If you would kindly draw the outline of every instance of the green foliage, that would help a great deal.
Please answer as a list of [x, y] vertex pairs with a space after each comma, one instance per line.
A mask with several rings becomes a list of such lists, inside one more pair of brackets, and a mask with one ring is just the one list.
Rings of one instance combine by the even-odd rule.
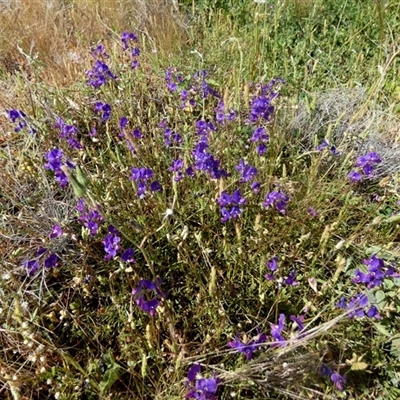
[[[190, 365], [201, 363], [203, 377], [219, 377], [218, 398], [228, 399], [234, 391], [238, 398], [397, 398], [400, 358], [399, 278], [388, 275], [376, 288], [351, 282], [357, 269], [368, 272], [364, 260], [376, 255], [398, 271], [398, 172], [383, 160], [374, 178], [351, 183], [348, 177], [357, 157], [373, 150], [366, 127], [366, 115], [378, 106], [371, 98], [338, 114], [317, 101], [318, 93], [332, 86], [361, 84], [373, 88], [377, 78], [376, 63], [383, 63], [382, 49], [389, 38], [381, 19], [396, 22], [394, 1], [379, 9], [379, 25], [376, 21], [376, 8], [364, 2], [294, 2], [280, 3], [257, 4], [249, 1], [202, 1], [195, 5], [189, 41], [194, 50], [172, 70], [178, 90], [169, 90], [165, 84], [165, 71], [171, 61], [149, 52], [140, 55], [140, 68], [130, 69], [131, 59], [118, 40], [106, 50], [111, 57], [104, 59], [118, 78], [96, 88], [87, 85], [87, 75], [63, 88], [50, 88], [44, 81], [29, 82], [29, 96], [25, 92], [25, 78], [17, 82], [22, 97], [12, 108], [23, 110], [38, 133], [15, 132], [13, 122], [4, 121], [7, 144], [0, 149], [2, 180], [0, 234], [4, 260], [0, 282], [3, 354], [1, 376], [15, 399], [18, 392], [63, 399], [173, 399], [183, 398], [188, 389], [186, 374]], [[262, 87], [253, 82], [275, 76], [285, 77], [282, 96], [270, 99], [274, 109], [269, 119], [248, 120], [255, 100], [261, 97]], [[286, 314], [285, 346], [276, 346], [273, 336], [255, 350], [251, 361], [226, 345], [236, 337], [248, 344], [260, 331], [270, 335], [281, 314]], [[194, 152], [200, 140], [196, 122], [213, 122], [217, 129], [208, 129], [208, 150], [230, 174], [223, 177], [210, 176], [210, 169], [202, 169]], [[347, 300], [364, 292], [382, 318], [353, 318], [335, 305], [344, 296]], [[224, 221], [220, 199], [224, 191], [230, 194], [239, 188], [246, 201], [237, 217]], [[62, 170], [70, 183], [64, 188], [59, 185], [59, 170], [47, 167], [48, 152], [57, 147], [63, 151]], [[71, 147], [55, 126], [58, 116], [76, 128], [81, 149]], [[87, 213], [96, 210], [104, 217], [94, 235], [77, 207], [77, 199], [84, 199]], [[265, 127], [269, 136], [267, 153], [258, 156], [252, 136], [257, 125]], [[237, 167], [241, 159], [257, 168], [258, 193], [244, 178]], [[342, 394], [329, 378], [320, 375], [322, 364], [349, 378]], [[285, 213], [277, 206], [263, 207], [267, 194], [274, 190], [288, 195]], [[132, 168], [151, 168], [153, 174], [142, 197], [138, 179], [132, 178]], [[226, 109], [238, 110], [235, 120], [216, 123], [216, 110], [223, 99]], [[106, 239], [112, 224], [119, 232], [117, 255], [108, 254]], [[43, 268], [42, 247], [59, 257], [56, 268]], [[109, 120], [94, 111], [97, 101], [111, 105]], [[305, 315], [306, 334], [302, 335], [290, 316]], [[163, 121], [182, 138], [168, 145]], [[40, 268], [30, 275], [22, 262], [39, 258]], [[279, 263], [273, 279], [267, 279], [269, 261], [276, 255]], [[158, 302], [152, 316], [141, 302], [153, 296]], [[182, 180], [171, 168], [175, 159], [183, 160]], [[340, 151], [335, 155], [331, 148], [315, 150], [325, 138]], [[145, 34], [135, 44], [143, 50], [153, 44]], [[122, 252], [132, 247], [135, 263], [124, 260]], [[64, 234], [50, 239], [53, 225], [61, 225]], [[221, 97], [201, 94], [205, 83]], [[388, 70], [380, 87], [393, 79], [394, 70]], [[195, 103], [181, 102], [183, 88]], [[197, 161], [194, 177], [183, 172]], [[149, 189], [155, 179], [163, 187], [161, 191]], [[286, 284], [293, 271], [298, 285]], [[144, 279], [155, 287], [139, 290]], [[205, 67], [209, 75], [203, 80], [197, 73]], [[120, 126], [122, 116], [128, 119], [127, 127]], [[186, 12], [193, 13], [189, 0]], [[322, 122], [315, 130], [314, 119]]]

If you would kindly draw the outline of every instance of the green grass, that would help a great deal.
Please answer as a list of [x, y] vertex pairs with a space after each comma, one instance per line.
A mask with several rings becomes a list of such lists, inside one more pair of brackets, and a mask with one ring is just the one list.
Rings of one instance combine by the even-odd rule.
[[[187, 372], [191, 365], [201, 363], [203, 376], [219, 378], [218, 399], [398, 399], [400, 359], [399, 278], [389, 277], [371, 291], [352, 281], [356, 269], [375, 254], [399, 272], [398, 179], [398, 51], [393, 34], [398, 26], [398, 2], [326, 1], [294, 1], [259, 4], [249, 1], [222, 1], [182, 2], [179, 13], [170, 3], [151, 3], [165, 29], [156, 31], [157, 24], [142, 2], [123, 2], [117, 13], [131, 16], [133, 6], [142, 7], [136, 26], [125, 25], [106, 12], [108, 5], [100, 2], [95, 25], [100, 37], [111, 57], [105, 60], [118, 79], [95, 89], [87, 85], [85, 73], [93, 64], [87, 44], [75, 46], [82, 60], [80, 66], [55, 66], [47, 54], [40, 53], [17, 71], [9, 67], [13, 59], [12, 36], [2, 45], [9, 55], [0, 64], [3, 109], [23, 110], [36, 133], [14, 132], [14, 124], [6, 117], [0, 121], [1, 148], [0, 245], [2, 252], [0, 287], [1, 356], [0, 375], [5, 399], [182, 399], [188, 391]], [[231, 175], [213, 180], [204, 170], [177, 182], [169, 168], [176, 158], [182, 159], [186, 168], [194, 163], [193, 149], [197, 142], [196, 121], [214, 121], [218, 99], [211, 96], [202, 99], [194, 74], [203, 68], [208, 72], [207, 81], [229, 108], [237, 109], [237, 118], [209, 133], [209, 151]], [[260, 93], [259, 81], [265, 85], [272, 77], [283, 77], [286, 83], [275, 88], [282, 94], [273, 100], [275, 110], [269, 121], [261, 121], [270, 138], [265, 156], [257, 156], [251, 139], [255, 125], [248, 122], [252, 102]], [[280, 314], [286, 314], [285, 346], [276, 346], [268, 339], [249, 360], [226, 345], [237, 336], [247, 342], [259, 332], [271, 335], [271, 324], [277, 324]], [[161, 299], [154, 318], [142, 310], [131, 293], [143, 278], [154, 281], [159, 276], [168, 297]], [[370, 303], [376, 305], [382, 318], [352, 318], [335, 304], [344, 296], [348, 298], [366, 292]], [[78, 169], [65, 168], [70, 182], [62, 189], [52, 173], [44, 167], [47, 152], [59, 147]], [[382, 159], [373, 178], [352, 184], [348, 177], [358, 156], [375, 150]], [[111, 224], [118, 229], [122, 248], [134, 248], [136, 263], [128, 264], [118, 256], [106, 261], [103, 241]], [[221, 210], [216, 200], [225, 191], [230, 194], [239, 187], [247, 202], [238, 218], [221, 223]], [[147, 193], [138, 199], [137, 184], [130, 179], [132, 167], [151, 169], [164, 190]], [[83, 225], [76, 208], [78, 198], [84, 198], [88, 208], [97, 207], [105, 221], [94, 236]], [[69, 43], [83, 41], [88, 8], [73, 2], [64, 11], [73, 22], [77, 37], [69, 32]], [[165, 84], [165, 69], [171, 66], [184, 77], [178, 89], [188, 89], [196, 105], [182, 107], [178, 92], [170, 93]], [[42, 266], [31, 276], [21, 262], [33, 259], [42, 246], [59, 257], [59, 267], [46, 269]], [[123, 30], [133, 30], [138, 36], [140, 68], [131, 70], [129, 54], [123, 51], [118, 37]], [[235, 169], [241, 158], [256, 168], [260, 191], [256, 194]], [[71, 148], [55, 126], [58, 117], [77, 128], [81, 150]], [[289, 198], [285, 214], [262, 205], [268, 192], [282, 190]], [[322, 364], [348, 377], [343, 392], [318, 372]], [[159, 125], [163, 117], [183, 141], [166, 147], [163, 130]], [[93, 110], [97, 101], [111, 104], [111, 118], [106, 123]], [[290, 315], [304, 315], [307, 335], [299, 335]], [[315, 149], [325, 138], [340, 151], [339, 156]], [[274, 281], [266, 279], [268, 259], [279, 257]], [[279, 284], [294, 270], [298, 286]], [[62, 237], [49, 239], [54, 224], [62, 226]], [[120, 132], [119, 119], [125, 115], [129, 121], [123, 137]], [[33, 21], [24, 20], [27, 31], [33, 32]], [[48, 38], [41, 37], [42, 49], [46, 49]], [[130, 133], [139, 128], [143, 139]], [[317, 216], [310, 215], [309, 206], [318, 211]], [[98, 135], [88, 136], [94, 126]]]

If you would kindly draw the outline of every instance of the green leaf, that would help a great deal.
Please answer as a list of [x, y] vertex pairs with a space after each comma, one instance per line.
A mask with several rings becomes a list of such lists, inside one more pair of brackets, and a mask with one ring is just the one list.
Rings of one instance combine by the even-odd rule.
[[376, 330], [385, 336], [390, 337], [391, 335], [391, 334], [383, 325], [379, 324], [375, 324], [375, 328], [378, 329]]
[[394, 337], [391, 342], [391, 354], [400, 360], [400, 335], [398, 335]]
[[386, 296], [384, 291], [380, 290], [379, 290], [375, 292], [376, 303], [377, 302], [381, 307], [382, 305], [382, 304], [385, 300]]
[[102, 393], [109, 389], [119, 378], [122, 375], [123, 371], [122, 367], [116, 363], [111, 351], [110, 351], [103, 356], [104, 360], [108, 368], [105, 372], [103, 378], [99, 384], [99, 388]]

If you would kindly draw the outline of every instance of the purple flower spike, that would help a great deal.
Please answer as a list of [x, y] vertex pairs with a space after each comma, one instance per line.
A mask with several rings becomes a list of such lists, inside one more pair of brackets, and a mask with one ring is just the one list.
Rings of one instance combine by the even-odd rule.
[[57, 238], [61, 236], [63, 232], [61, 226], [58, 225], [54, 225], [52, 229], [52, 231], [48, 238], [52, 239]]
[[124, 116], [120, 118], [119, 125], [120, 130], [123, 131], [127, 125], [128, 123], [128, 118]]
[[[54, 172], [54, 176], [59, 183], [61, 187], [65, 187], [68, 183], [68, 179], [64, 172], [63, 172], [61, 168], [63, 165], [63, 154], [62, 150], [58, 149], [53, 149], [46, 154], [46, 158], [48, 162], [44, 166], [44, 168], [50, 170]], [[71, 168], [75, 166], [67, 160], [65, 164]]]
[[266, 132], [266, 129], [263, 127], [259, 127], [255, 129], [251, 139], [249, 140], [252, 142], [256, 142], [254, 143], [261, 142], [267, 142], [269, 141], [269, 137]]

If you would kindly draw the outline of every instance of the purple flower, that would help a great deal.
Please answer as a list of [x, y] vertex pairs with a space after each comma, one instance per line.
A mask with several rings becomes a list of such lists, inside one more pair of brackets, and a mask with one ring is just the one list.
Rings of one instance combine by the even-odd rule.
[[256, 153], [260, 156], [264, 155], [268, 149], [268, 147], [264, 144], [259, 144], [256, 148]]
[[48, 251], [48, 249], [44, 247], [41, 247], [37, 250], [36, 255], [38, 257], [39, 257]]
[[304, 319], [305, 319], [304, 315], [297, 317], [293, 315], [291, 315], [290, 318], [290, 320], [294, 322], [297, 326], [298, 331], [303, 331], [305, 327], [304, 326]]
[[285, 318], [286, 318], [284, 314], [280, 314], [278, 323], [277, 325], [273, 324], [271, 324], [271, 335], [276, 342], [279, 342], [278, 345], [284, 345], [286, 342], [285, 338], [281, 335], [285, 325]]
[[26, 114], [22, 111], [20, 110], [12, 109], [8, 111], [8, 118], [14, 123], [18, 121], [18, 119], [22, 119], [26, 118]]
[[132, 58], [139, 56], [140, 54], [140, 49], [136, 47], [134, 47], [133, 49], [132, 47], [131, 53], [131, 57], [134, 57]]
[[367, 316], [371, 318], [381, 319], [381, 315], [380, 317], [377, 307], [376, 309], [376, 306], [372, 306], [365, 312], [366, 316]]
[[52, 231], [49, 236], [50, 240], [51, 239], [57, 238], [61, 236], [63, 232], [61, 226], [57, 225], [54, 225], [52, 229]]
[[89, 229], [91, 235], [94, 236], [97, 234], [100, 225], [104, 220], [103, 216], [99, 212], [99, 211], [95, 209], [91, 209], [87, 211], [86, 208], [85, 203], [83, 198], [78, 200], [76, 208], [80, 215], [77, 219], [82, 222], [85, 227]]
[[[177, 83], [172, 79], [174, 79], [173, 76], [174, 70], [173, 68], [169, 68], [166, 70], [165, 77], [166, 85], [170, 92], [174, 92], [176, 91], [178, 87]], [[179, 84], [179, 80], [180, 82], [179, 75], [178, 74], [177, 80]]]
[[362, 179], [362, 175], [358, 172], [353, 170], [353, 171], [350, 172], [348, 176], [352, 182], [360, 181]]
[[131, 170], [131, 180], [138, 182], [141, 181], [146, 181], [152, 178], [153, 176], [153, 172], [151, 169], [145, 168], [138, 168], [132, 167]]
[[385, 265], [384, 260], [377, 258], [376, 255], [372, 255], [372, 257], [368, 260], [364, 260], [363, 263], [369, 267], [367, 273], [362, 272], [360, 269], [356, 269], [355, 276], [352, 280], [353, 283], [362, 283], [366, 284], [369, 289], [379, 286], [383, 283], [383, 279], [386, 277], [392, 276], [394, 272], [393, 268], [386, 268]]
[[236, 337], [234, 341], [230, 342], [228, 342], [228, 346], [232, 348], [241, 353], [245, 354], [245, 355], [247, 359], [251, 359], [254, 351], [256, 350], [256, 346], [251, 342], [247, 344], [246, 344], [242, 342]]
[[63, 154], [62, 150], [55, 148], [47, 153], [46, 156], [48, 163], [44, 165], [45, 168], [50, 170], [54, 172], [58, 170], [59, 170], [62, 165], [62, 162]]
[[51, 254], [45, 259], [44, 264], [45, 268], [53, 268], [58, 266], [60, 264], [58, 263], [59, 259], [58, 256], [55, 254]]
[[161, 191], [162, 191], [162, 187], [160, 183], [157, 181], [153, 181], [150, 185], [150, 190], [154, 192]]
[[201, 368], [199, 364], [193, 364], [189, 369], [187, 377], [188, 377], [189, 389], [184, 398], [190, 398], [202, 400], [216, 400], [216, 395], [218, 388], [218, 379], [215, 377], [205, 378], [200, 375]]
[[32, 134], [36, 133], [36, 130], [32, 128], [28, 125], [27, 118], [26, 114], [22, 111], [21, 110], [11, 109], [12, 110], [8, 110], [8, 117], [12, 122], [17, 124], [16, 125], [14, 130], [15, 132], [19, 132], [22, 130], [26, 128], [28, 128], [28, 133]]
[[38, 260], [34, 259], [30, 260], [27, 260], [22, 262], [22, 265], [28, 270], [28, 274], [30, 275], [34, 275], [34, 273], [38, 270], [39, 266], [39, 264]]
[[220, 197], [216, 199], [217, 203], [219, 204], [222, 217], [220, 221], [224, 223], [231, 219], [237, 219], [242, 212], [243, 211], [242, 207], [246, 204], [247, 200], [241, 196], [240, 189], [236, 189], [231, 195], [224, 191], [222, 192]]
[[145, 279], [140, 280], [137, 289], [132, 289], [132, 294], [135, 301], [138, 307], [142, 309], [142, 311], [146, 312], [150, 314], [153, 318], [160, 303], [160, 300], [166, 298], [168, 294], [161, 290], [161, 286], [162, 282], [160, 278], [157, 278], [155, 282], [150, 281]]
[[267, 142], [269, 141], [269, 137], [266, 132], [266, 129], [263, 127], [256, 127], [254, 131], [252, 136], [250, 140], [252, 142]]
[[275, 278], [274, 274], [276, 271], [278, 267], [278, 259], [275, 255], [271, 260], [267, 260], [266, 262], [266, 266], [270, 269], [271, 272], [270, 273], [265, 275], [265, 278], [268, 280], [274, 280]]
[[267, 208], [275, 206], [275, 207], [280, 213], [285, 214], [286, 212], [286, 208], [288, 200], [289, 202], [289, 197], [284, 193], [281, 191], [272, 191], [266, 195], [265, 200], [262, 205], [266, 208]]
[[240, 172], [241, 176], [241, 178], [240, 182], [242, 183], [252, 181], [255, 177], [258, 171], [257, 169], [244, 161], [244, 159], [241, 159], [239, 163], [235, 168], [236, 170]]
[[[64, 172], [63, 172], [61, 168], [63, 165], [62, 157], [63, 159], [63, 154], [62, 150], [58, 149], [53, 149], [46, 154], [47, 162], [44, 166], [44, 168], [52, 171], [56, 179], [60, 184], [61, 187], [65, 187], [68, 183], [68, 179]], [[67, 160], [66, 164], [70, 167], [74, 165]]]
[[189, 382], [193, 382], [197, 379], [196, 378], [200, 373], [201, 369], [201, 365], [199, 364], [193, 364], [189, 369], [187, 376]]
[[223, 169], [219, 167], [220, 161], [214, 158], [212, 154], [208, 152], [208, 140], [206, 136], [202, 136], [192, 152], [195, 160], [195, 164], [194, 165], [196, 170], [206, 171], [212, 179], [220, 179], [228, 176], [228, 173]]
[[117, 78], [110, 70], [107, 64], [100, 60], [96, 60], [93, 66], [92, 70], [87, 71], [86, 74], [88, 78], [88, 85], [93, 87], [98, 88], [105, 84], [109, 79], [116, 80]]
[[55, 127], [59, 129], [60, 131], [59, 137], [62, 138], [66, 139], [71, 148], [77, 149], [81, 149], [84, 147], [77, 141], [76, 137], [78, 130], [75, 126], [66, 124], [63, 120], [62, 118], [58, 117], [57, 120], [57, 124], [56, 122]]
[[349, 316], [350, 319], [357, 317], [361, 318], [365, 316], [365, 315], [379, 319], [382, 317], [377, 313], [377, 309], [373, 306], [368, 309], [370, 310], [364, 311], [368, 305], [369, 301], [365, 294], [357, 294], [349, 300], [348, 304], [346, 300], [343, 296], [340, 300], [336, 305], [337, 307], [348, 310], [350, 311]]
[[358, 181], [362, 179], [363, 175], [369, 178], [373, 177], [374, 167], [375, 169], [375, 164], [381, 163], [381, 160], [379, 156], [376, 152], [370, 152], [363, 156], [359, 156], [356, 161], [355, 166], [358, 170], [350, 172], [349, 177], [352, 181]]
[[333, 372], [330, 378], [331, 378], [331, 380], [339, 390], [343, 391], [343, 386], [346, 382], [347, 381], [347, 377], [341, 375], [337, 372]]
[[330, 368], [324, 364], [321, 364], [318, 369], [318, 371], [321, 375], [322, 376], [329, 376], [333, 373], [332, 372], [331, 368]]
[[123, 32], [121, 35], [121, 39], [123, 50], [127, 50], [132, 42], [136, 42], [137, 40], [137, 38], [135, 34], [131, 32]]
[[254, 351], [255, 351], [260, 347], [259, 345], [265, 342], [267, 338], [266, 335], [259, 333], [256, 338], [252, 339], [248, 343], [244, 343], [237, 338], [239, 337], [235, 337], [235, 340], [231, 342], [228, 342], [228, 346], [245, 355], [247, 359], [251, 359], [253, 355]]
[[203, 120], [198, 120], [196, 123], [196, 131], [199, 136], [208, 136], [210, 132], [215, 131], [217, 131], [217, 128], [211, 123], [213, 122], [207, 122]]
[[134, 258], [134, 251], [132, 248], [128, 248], [122, 253], [121, 258], [124, 262], [133, 263], [135, 263], [136, 262]]
[[360, 270], [361, 269], [356, 269], [355, 273], [355, 277], [352, 280], [353, 283], [365, 283], [369, 282], [369, 279], [368, 274], [365, 273]]
[[164, 145], [168, 147], [170, 147], [174, 145], [174, 144], [178, 144], [182, 143], [182, 138], [180, 134], [178, 133], [176, 133], [171, 129], [167, 127], [164, 130]]
[[288, 277], [284, 279], [283, 283], [289, 286], [297, 286], [299, 282], [295, 281], [295, 272], [291, 270]]
[[319, 216], [318, 215], [318, 213], [313, 207], [309, 207], [308, 210], [308, 214], [313, 217]]
[[230, 122], [235, 120], [237, 116], [237, 112], [236, 111], [232, 109], [227, 113], [226, 113], [224, 101], [220, 100], [215, 110], [216, 114], [216, 120], [219, 124], [223, 125], [228, 121]]
[[141, 132], [140, 129], [136, 128], [135, 128], [132, 133], [133, 136], [138, 139], [143, 138], [144, 138], [144, 136]]
[[278, 266], [278, 260], [277, 256], [275, 256], [270, 260], [266, 261], [266, 266], [273, 272], [277, 270]]
[[336, 147], [332, 145], [330, 148], [330, 153], [333, 155], [340, 155], [340, 153], [336, 148]]
[[183, 167], [183, 160], [179, 159], [175, 159], [177, 160], [174, 160], [172, 165], [169, 169], [169, 171], [171, 171], [175, 172], [180, 171]]
[[102, 243], [104, 244], [104, 249], [106, 253], [105, 260], [109, 260], [112, 258], [114, 258], [121, 249], [121, 247], [120, 243], [121, 239], [119, 235], [113, 230], [115, 229], [111, 224], [109, 227], [109, 232], [104, 239]]
[[317, 151], [321, 151], [327, 147], [328, 147], [329, 144], [328, 143], [326, 139], [323, 139], [322, 141], [316, 148]]
[[99, 45], [92, 49], [92, 56], [97, 59], [98, 58], [102, 58], [106, 59], [110, 57], [109, 56], [106, 52], [104, 45], [100, 44]]
[[127, 125], [128, 123], [128, 118], [124, 116], [120, 118], [119, 125], [120, 130], [123, 131]]
[[250, 121], [255, 122], [261, 119], [269, 122], [271, 116], [274, 111], [274, 108], [271, 103], [271, 99], [264, 96], [260, 96], [253, 99], [250, 104], [251, 109], [250, 114]]
[[95, 103], [95, 106], [94, 111], [101, 114], [102, 121], [105, 122], [109, 120], [111, 116], [111, 106], [107, 103], [103, 103], [99, 101]]
[[251, 186], [251, 188], [255, 194], [258, 194], [260, 190], [261, 185], [260, 182], [253, 182]]

